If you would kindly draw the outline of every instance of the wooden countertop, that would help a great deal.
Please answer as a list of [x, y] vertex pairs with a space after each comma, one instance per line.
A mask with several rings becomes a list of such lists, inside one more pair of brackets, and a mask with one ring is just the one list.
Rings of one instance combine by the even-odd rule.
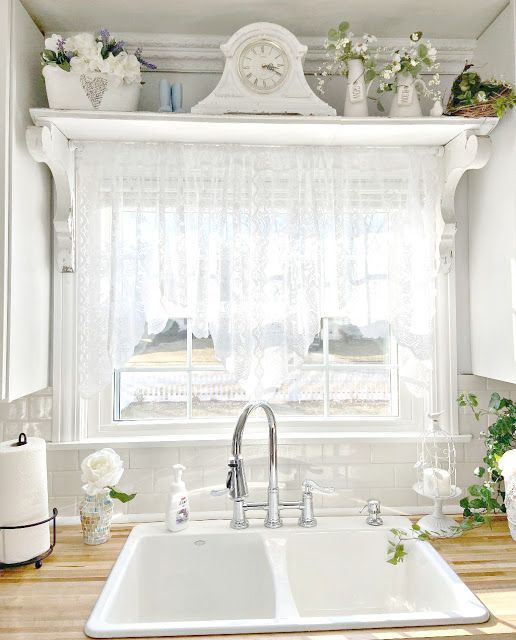
[[[130, 525], [115, 525], [110, 542], [98, 547], [89, 547], [83, 544], [79, 526], [63, 526], [59, 528], [57, 548], [38, 571], [33, 566], [0, 572], [0, 640], [69, 640], [84, 639], [83, 627], [102, 588], [112, 566], [131, 529]], [[496, 519], [491, 530], [486, 526], [468, 533], [460, 538], [435, 541], [434, 545], [464, 581], [491, 610], [491, 619], [484, 624], [459, 626], [300, 633], [262, 634], [264, 640], [274, 637], [278, 640], [310, 639], [341, 640], [349, 638], [356, 640], [377, 640], [466, 636], [478, 640], [490, 633], [490, 639], [516, 637], [516, 543], [510, 537], [506, 520]]]

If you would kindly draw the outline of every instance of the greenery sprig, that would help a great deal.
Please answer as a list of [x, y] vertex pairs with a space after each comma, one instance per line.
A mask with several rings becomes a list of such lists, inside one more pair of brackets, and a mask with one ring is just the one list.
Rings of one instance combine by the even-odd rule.
[[377, 74], [376, 69], [377, 54], [371, 52], [371, 46], [378, 40], [375, 36], [365, 33], [358, 40], [354, 35], [348, 22], [343, 21], [337, 27], [329, 30], [325, 45], [327, 52], [328, 61], [321, 65], [316, 74], [318, 82], [317, 88], [320, 93], [324, 94], [324, 84], [328, 77], [337, 75], [348, 76], [350, 60], [361, 60], [364, 65], [364, 81], [368, 83], [375, 79]]
[[[405, 542], [414, 540], [419, 541], [427, 541], [440, 536], [440, 532], [430, 532], [422, 529], [418, 524], [414, 523], [409, 531], [402, 529], [393, 528], [390, 531], [394, 538], [388, 541], [387, 562], [393, 565], [396, 565], [404, 561], [405, 557], [408, 555], [405, 546]], [[457, 536], [465, 532], [476, 528], [484, 523], [485, 519], [480, 520], [477, 513], [459, 523], [446, 532], [449, 538], [450, 533]]]

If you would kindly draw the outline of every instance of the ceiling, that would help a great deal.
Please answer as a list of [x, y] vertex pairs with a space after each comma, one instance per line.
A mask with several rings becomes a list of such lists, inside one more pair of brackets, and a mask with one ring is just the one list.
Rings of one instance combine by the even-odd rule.
[[46, 32], [95, 31], [104, 27], [116, 32], [229, 35], [243, 25], [258, 21], [276, 22], [289, 29], [297, 36], [324, 36], [329, 28], [343, 20], [349, 21], [355, 33], [369, 32], [381, 37], [403, 36], [415, 30], [422, 30], [427, 37], [452, 38], [477, 38], [508, 4], [508, 0], [269, 0], [29, 0], [20, 0], [41, 29]]

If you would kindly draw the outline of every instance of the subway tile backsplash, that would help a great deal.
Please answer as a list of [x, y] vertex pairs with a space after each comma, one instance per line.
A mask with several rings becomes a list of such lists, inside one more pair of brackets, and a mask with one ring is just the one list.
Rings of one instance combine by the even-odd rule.
[[[411, 488], [416, 478], [414, 467], [417, 444], [405, 444], [344, 442], [340, 444], [297, 444], [279, 445], [279, 477], [283, 498], [290, 500], [298, 500], [302, 479], [311, 478], [322, 484], [336, 486], [337, 495], [315, 495], [318, 510], [344, 508], [358, 510], [369, 497], [381, 499], [385, 511], [429, 507], [429, 501], [415, 494]], [[119, 452], [127, 468], [119, 486], [127, 492], [137, 492], [137, 497], [127, 505], [116, 504], [116, 513], [138, 516], [163, 513], [172, 476], [172, 465], [180, 462], [186, 466], [185, 478], [190, 493], [191, 507], [194, 514], [229, 511], [231, 504], [226, 496], [211, 497], [210, 489], [223, 487], [226, 476], [226, 464], [230, 451], [228, 447], [206, 445], [120, 448]], [[57, 507], [62, 516], [76, 516], [81, 498], [80, 462], [93, 450], [81, 449], [48, 450], [48, 466], [50, 505]], [[48, 389], [9, 404], [0, 404], [0, 439], [16, 438], [20, 431], [50, 440], [52, 431], [52, 390]], [[480, 462], [484, 448], [477, 435], [487, 424], [485, 418], [478, 424], [467, 410], [459, 412], [459, 432], [473, 434], [474, 438], [471, 443], [457, 445], [457, 481], [463, 488], [474, 482], [473, 470]], [[267, 444], [245, 446], [247, 475], [252, 497], [257, 500], [265, 497], [267, 482]], [[516, 386], [469, 375], [459, 375], [458, 381], [459, 390], [476, 392], [482, 404], [486, 404], [493, 391], [516, 398]]]

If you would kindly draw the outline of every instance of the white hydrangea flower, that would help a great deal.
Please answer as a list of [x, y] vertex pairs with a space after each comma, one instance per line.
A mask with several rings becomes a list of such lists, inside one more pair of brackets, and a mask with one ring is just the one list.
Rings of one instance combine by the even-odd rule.
[[476, 95], [476, 100], [479, 102], [486, 102], [487, 98], [487, 96], [485, 92], [483, 91], [479, 91]]
[[399, 53], [395, 53], [392, 58], [394, 62], [400, 62], [401, 60], [401, 55]]
[[46, 49], [50, 50], [57, 54], [58, 50], [58, 42], [63, 40], [62, 36], [61, 36], [57, 34], [51, 34], [53, 35], [49, 38], [45, 39], [45, 49]]
[[90, 59], [95, 58], [99, 52], [97, 45], [100, 44], [100, 49], [102, 48], [102, 44], [96, 42], [94, 35], [90, 33], [79, 33], [67, 39], [66, 44], [66, 51], [75, 52], [78, 56]]
[[398, 72], [401, 70], [401, 65], [399, 63], [395, 63], [392, 67], [393, 71], [397, 73]]
[[394, 72], [389, 68], [387, 68], [383, 70], [382, 75], [386, 80], [390, 80], [394, 76]]
[[417, 66], [418, 62], [416, 61], [418, 60], [412, 59], [410, 61], [411, 66]]

